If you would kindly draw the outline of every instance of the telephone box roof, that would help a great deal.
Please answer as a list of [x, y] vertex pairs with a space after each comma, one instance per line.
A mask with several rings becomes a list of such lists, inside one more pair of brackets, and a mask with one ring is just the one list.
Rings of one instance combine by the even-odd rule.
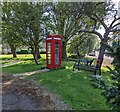
[[53, 34], [49, 35], [45, 38], [54, 37], [63, 38], [59, 35]]

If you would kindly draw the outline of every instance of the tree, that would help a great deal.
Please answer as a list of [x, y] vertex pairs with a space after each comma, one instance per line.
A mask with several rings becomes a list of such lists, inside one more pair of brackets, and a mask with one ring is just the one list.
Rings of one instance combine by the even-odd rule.
[[[101, 42], [102, 43], [103, 43], [107, 44], [108, 40], [113, 39], [111, 38], [115, 38], [110, 35], [120, 31], [120, 28], [118, 27], [120, 24], [120, 23], [116, 22], [119, 20], [120, 20], [120, 17], [117, 17], [117, 10], [114, 10], [114, 5], [110, 3], [98, 3], [96, 6], [92, 5], [91, 4], [93, 10], [95, 7], [95, 9], [94, 11], [92, 10], [93, 11], [87, 12], [91, 14], [87, 15], [89, 14], [85, 15], [85, 18], [88, 18], [91, 24], [87, 24], [84, 29], [80, 30], [82, 29], [79, 30], [80, 34], [81, 32], [92, 33], [96, 35], [100, 38]], [[101, 63], [100, 64], [101, 67], [102, 64], [105, 51], [105, 46], [104, 48], [103, 44], [101, 44], [100, 48], [99, 57], [98, 55], [98, 59]], [[98, 26], [96, 25], [100, 24], [100, 27], [103, 27], [105, 32], [104, 33], [103, 37], [97, 30]], [[112, 23], [111, 21], [110, 23], [105, 21], [108, 20], [108, 17], [109, 19], [111, 14], [112, 18]], [[100, 11], [98, 10], [101, 6], [101, 10]], [[88, 28], [90, 29], [87, 29]]]
[[83, 14], [88, 10], [86, 6], [87, 3], [81, 2], [75, 2], [69, 3], [71, 2], [67, 3], [60, 2], [56, 3], [51, 3], [49, 4], [47, 9], [48, 15], [46, 16], [47, 20], [46, 23], [45, 21], [48, 30], [52, 30], [54, 32], [52, 33], [57, 33], [57, 34], [62, 36], [63, 37], [62, 42], [62, 58], [65, 59], [67, 55], [66, 54], [66, 49], [67, 43], [72, 37], [78, 33], [78, 30], [83, 27], [85, 23], [82, 22], [83, 18]]
[[70, 51], [68, 52], [77, 53], [78, 57], [79, 59], [80, 57], [80, 56], [84, 55], [85, 57], [85, 54], [91, 53], [95, 48], [96, 43], [97, 39], [96, 35], [88, 34], [83, 33], [83, 34], [78, 35], [72, 38], [70, 41], [68, 50]]
[[17, 16], [18, 20], [19, 27], [20, 33], [23, 37], [24, 44], [25, 42], [28, 47], [29, 45], [29, 48], [31, 48], [34, 59], [37, 65], [38, 63], [39, 65], [38, 61], [38, 57], [40, 57], [39, 54], [39, 47], [40, 49], [39, 45], [42, 39], [42, 35], [43, 31], [42, 27], [43, 21], [42, 22], [43, 10], [43, 3], [37, 3], [33, 2], [35, 3], [30, 2], [28, 3], [22, 2], [24, 3], [19, 3], [17, 7], [15, 7], [15, 12]]
[[13, 54], [13, 58], [17, 57], [16, 52], [16, 48], [22, 45], [22, 41], [20, 37], [20, 34], [16, 31], [18, 31], [17, 29], [16, 18], [13, 12], [13, 8], [11, 3], [6, 3], [5, 1], [2, 5], [2, 37], [3, 43], [6, 43], [10, 46], [12, 54]]
[[[40, 57], [39, 48], [40, 41], [42, 40], [42, 36], [44, 32], [43, 31], [43, 27], [44, 29], [43, 24], [42, 17], [44, 12], [43, 11], [43, 3], [29, 2], [16, 2], [12, 3], [5, 3], [11, 6], [13, 8], [9, 9], [9, 12], [12, 12], [12, 15], [14, 15], [14, 18], [11, 24], [11, 28], [11, 30], [15, 28], [16, 32], [22, 40], [22, 43], [30, 48], [31, 48], [34, 59], [37, 65], [38, 63], [39, 65], [38, 61], [38, 57]], [[7, 35], [13, 35], [14, 38], [13, 43], [15, 44], [14, 40], [17, 38], [15, 37], [13, 32], [12, 31], [7, 33], [9, 34]], [[10, 18], [6, 17], [7, 20]], [[9, 29], [9, 27], [7, 26], [8, 28], [6, 29]], [[14, 24], [16, 25], [12, 26]], [[18, 42], [19, 44], [19, 41]]]

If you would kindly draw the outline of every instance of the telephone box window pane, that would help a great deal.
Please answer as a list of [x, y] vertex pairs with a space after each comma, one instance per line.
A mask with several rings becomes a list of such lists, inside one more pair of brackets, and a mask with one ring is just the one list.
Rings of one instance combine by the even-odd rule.
[[59, 65], [59, 43], [57, 41], [55, 44], [55, 64], [58, 65]]
[[49, 43], [47, 44], [48, 52], [47, 50], [48, 54], [48, 64], [51, 64], [51, 43]]

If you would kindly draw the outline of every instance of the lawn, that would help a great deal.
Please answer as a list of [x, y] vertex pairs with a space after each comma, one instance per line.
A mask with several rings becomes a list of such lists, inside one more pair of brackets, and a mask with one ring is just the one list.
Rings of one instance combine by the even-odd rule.
[[62, 64], [67, 66], [66, 67], [65, 69], [53, 70], [49, 72], [37, 74], [32, 76], [27, 77], [27, 78], [35, 80], [37, 83], [38, 84], [43, 85], [47, 90], [56, 94], [66, 103], [70, 105], [73, 109], [86, 110], [86, 109], [93, 110], [104, 110], [111, 109], [105, 104], [105, 100], [104, 98], [100, 93], [101, 91], [97, 89], [95, 89], [91, 86], [88, 75], [92, 74], [91, 72], [85, 71], [84, 70], [80, 72], [76, 73], [73, 73], [72, 70], [72, 65], [74, 65], [70, 62], [65, 62]]
[[7, 67], [2, 68], [2, 72], [5, 73], [9, 73], [13, 74], [18, 73], [30, 72], [31, 71], [40, 70], [40, 69], [45, 67], [45, 61], [41, 62], [40, 61], [40, 65], [36, 65], [34, 61], [29, 60], [29, 61], [22, 62], [18, 64], [17, 64]]
[[[56, 94], [67, 104], [71, 106], [73, 109], [86, 110], [86, 109], [91, 110], [106, 110], [111, 108], [105, 104], [105, 100], [104, 97], [100, 95], [101, 90], [95, 89], [91, 86], [90, 81], [88, 75], [92, 75], [94, 73], [86, 71], [83, 70], [79, 72], [75, 73], [72, 72], [72, 69], [73, 63], [68, 61], [64, 61], [62, 65], [66, 68], [64, 68], [56, 70], [52, 70], [48, 72], [43, 73], [39, 73], [25, 78], [34, 80], [38, 85], [43, 85], [46, 89], [47, 90]], [[41, 59], [40, 64], [41, 65], [36, 65], [34, 61], [33, 59], [32, 61], [32, 55], [19, 55], [17, 59], [22, 60], [24, 60], [25, 61], [18, 64], [8, 67], [4, 67], [2, 70], [2, 72], [13, 73], [21, 73], [35, 70], [39, 70], [41, 67], [45, 67], [45, 55], [42, 55], [43, 58]], [[106, 69], [102, 68], [103, 70], [102, 74], [108, 74]], [[3, 56], [3, 60], [7, 60], [7, 56]], [[12, 57], [11, 58], [12, 60]]]
[[1, 60], [0, 64], [7, 64], [9, 62], [2, 62]]
[[25, 54], [27, 55], [18, 55], [17, 58], [12, 58], [12, 55], [3, 55], [2, 60], [4, 61], [2, 63], [7, 60], [9, 62], [7, 64], [10, 62], [17, 60], [21, 60], [22, 62], [18, 64], [17, 64], [7, 67], [2, 68], [2, 72], [5, 73], [9, 73], [13, 74], [18, 73], [22, 73], [36, 70], [40, 70], [40, 68], [44, 68], [45, 66], [45, 55], [42, 55], [42, 59], [39, 60], [40, 65], [36, 65], [34, 59], [33, 61], [33, 56], [29, 54]]
[[[13, 58], [13, 56], [11, 55], [0, 55], [0, 57], [3, 61], [6, 60], [33, 60], [33, 55], [31, 54], [19, 54], [18, 53], [17, 58]], [[45, 54], [40, 55], [42, 56], [42, 59], [45, 59]]]

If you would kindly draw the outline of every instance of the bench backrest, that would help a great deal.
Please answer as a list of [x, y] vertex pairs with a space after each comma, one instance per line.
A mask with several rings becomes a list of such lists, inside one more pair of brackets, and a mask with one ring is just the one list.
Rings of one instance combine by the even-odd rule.
[[94, 59], [90, 60], [92, 59], [85, 58], [81, 58], [78, 62], [78, 64], [89, 65], [91, 66], [92, 62], [93, 64]]

